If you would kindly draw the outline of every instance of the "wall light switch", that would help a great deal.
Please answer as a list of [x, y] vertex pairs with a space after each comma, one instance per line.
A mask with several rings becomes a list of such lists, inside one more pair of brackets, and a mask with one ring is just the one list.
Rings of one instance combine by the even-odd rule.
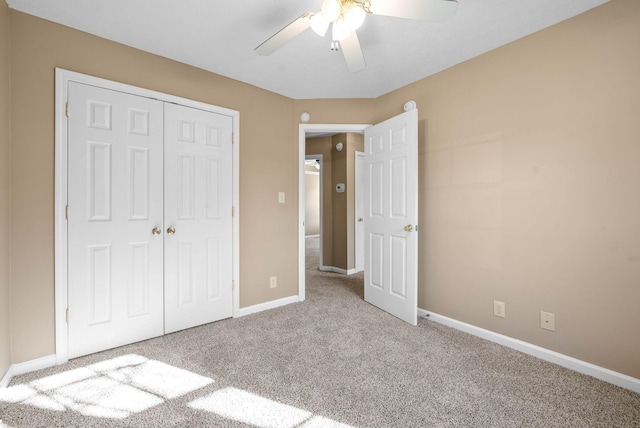
[[279, 192], [278, 195], [278, 202], [282, 204], [285, 203], [285, 192]]

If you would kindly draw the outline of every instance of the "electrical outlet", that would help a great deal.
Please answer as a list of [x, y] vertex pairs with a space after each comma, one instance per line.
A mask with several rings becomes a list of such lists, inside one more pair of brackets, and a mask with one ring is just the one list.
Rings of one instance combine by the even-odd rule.
[[272, 276], [271, 278], [270, 276], [270, 288], [276, 288], [277, 286], [277, 278], [276, 276]]
[[278, 201], [280, 204], [284, 204], [285, 202], [285, 192], [279, 192], [278, 195]]
[[552, 331], [555, 331], [555, 317], [554, 313], [544, 312], [546, 311], [540, 311], [540, 326], [543, 330], [544, 329]]
[[505, 318], [506, 314], [506, 312], [505, 303], [500, 301], [494, 300], [494, 316]]

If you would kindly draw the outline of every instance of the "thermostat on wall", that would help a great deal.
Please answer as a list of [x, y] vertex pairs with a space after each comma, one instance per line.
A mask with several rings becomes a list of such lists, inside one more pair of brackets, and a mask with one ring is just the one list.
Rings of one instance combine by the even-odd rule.
[[345, 191], [345, 184], [343, 183], [338, 183], [336, 186], [336, 191], [339, 193], [341, 193]]

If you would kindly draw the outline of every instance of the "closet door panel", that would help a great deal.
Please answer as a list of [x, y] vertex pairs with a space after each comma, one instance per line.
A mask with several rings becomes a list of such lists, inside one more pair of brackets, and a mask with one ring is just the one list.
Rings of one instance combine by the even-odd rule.
[[68, 158], [68, 338], [70, 358], [95, 352], [150, 338], [163, 334], [163, 236], [153, 234], [153, 229], [161, 230], [163, 219], [163, 102], [74, 82], [69, 82]]
[[165, 111], [165, 297], [165, 333], [171, 332], [215, 321], [232, 316], [232, 117], [172, 104], [165, 104]]

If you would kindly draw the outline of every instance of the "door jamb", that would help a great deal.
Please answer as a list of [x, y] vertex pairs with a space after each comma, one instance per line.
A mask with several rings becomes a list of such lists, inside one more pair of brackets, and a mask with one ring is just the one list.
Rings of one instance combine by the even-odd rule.
[[235, 286], [233, 290], [233, 317], [238, 316], [239, 308], [239, 162], [239, 149], [240, 139], [238, 111], [117, 82], [91, 76], [59, 68], [55, 68], [55, 142], [54, 243], [54, 309], [55, 331], [55, 350], [56, 364], [62, 364], [68, 361], [68, 334], [67, 311], [68, 294], [67, 285], [68, 280], [67, 267], [67, 222], [66, 218], [67, 200], [67, 137], [68, 133], [67, 118], [68, 85], [71, 81], [91, 85], [153, 99], [164, 102], [168, 102], [232, 117], [233, 127], [233, 140], [232, 149], [233, 165], [232, 202], [235, 213], [232, 220], [233, 228], [233, 258], [232, 277]]
[[305, 279], [305, 229], [304, 225], [305, 213], [305, 191], [304, 168], [306, 152], [306, 133], [318, 132], [325, 133], [333, 132], [338, 133], [348, 132], [363, 133], [365, 129], [372, 125], [368, 124], [299, 124], [299, 131], [298, 160], [299, 168], [298, 181], [299, 185], [298, 202], [298, 280], [299, 287], [298, 292], [298, 301], [304, 301], [306, 296]]
[[[320, 164], [319, 175], [319, 243], [320, 247], [319, 252], [319, 264], [318, 269], [323, 265], [323, 202], [323, 176], [324, 162], [322, 154], [305, 154], [305, 160], [314, 159], [318, 159]], [[305, 204], [306, 202], [306, 194], [305, 196]], [[305, 240], [306, 238], [306, 230], [305, 232]], [[306, 217], [306, 211], [305, 213], [305, 219]], [[306, 175], [305, 178], [306, 181]]]
[[[355, 151], [355, 162], [354, 169], [355, 177], [354, 188], [355, 200], [358, 201], [358, 196], [362, 197], [364, 190], [358, 185], [359, 175], [363, 173], [358, 167], [358, 158], [364, 158], [365, 153], [360, 151]], [[364, 238], [359, 236], [358, 230], [357, 209], [357, 202], [356, 203], [354, 209], [355, 220], [354, 235], [354, 239], [355, 243], [354, 246], [354, 253], [355, 269], [356, 273], [364, 271], [364, 267], [360, 270], [358, 270], [358, 258], [361, 256], [358, 253], [358, 243], [359, 239]]]

